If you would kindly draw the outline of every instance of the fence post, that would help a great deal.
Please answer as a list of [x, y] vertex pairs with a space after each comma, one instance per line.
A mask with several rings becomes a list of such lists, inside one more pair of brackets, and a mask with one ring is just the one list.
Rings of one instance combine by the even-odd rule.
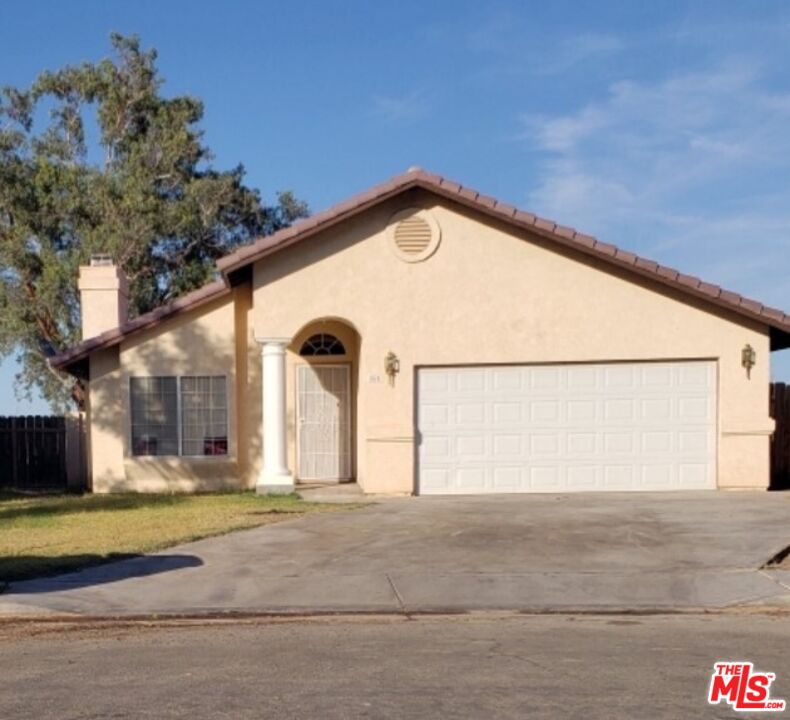
[[65, 425], [65, 463], [68, 490], [79, 491], [85, 489], [85, 483], [83, 461], [82, 417], [79, 411], [67, 414], [64, 419]]
[[770, 387], [770, 415], [776, 421], [775, 429], [770, 441], [771, 451], [771, 489], [790, 489], [790, 386], [784, 383], [772, 383]]
[[17, 418], [11, 418], [11, 444], [12, 466], [12, 486], [17, 486], [18, 482], [18, 453], [17, 430]]

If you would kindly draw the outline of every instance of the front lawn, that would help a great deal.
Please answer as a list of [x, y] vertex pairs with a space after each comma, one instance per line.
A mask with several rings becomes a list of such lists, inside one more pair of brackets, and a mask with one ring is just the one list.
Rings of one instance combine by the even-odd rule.
[[0, 582], [54, 574], [153, 551], [205, 537], [293, 518], [305, 513], [338, 509], [334, 506], [305, 502], [296, 496], [259, 496], [251, 492], [189, 495], [158, 495], [138, 494], [100, 495], [0, 496]]

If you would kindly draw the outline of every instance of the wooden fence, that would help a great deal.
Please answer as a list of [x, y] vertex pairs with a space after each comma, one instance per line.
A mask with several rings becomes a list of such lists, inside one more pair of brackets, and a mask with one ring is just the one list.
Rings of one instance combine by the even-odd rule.
[[771, 440], [771, 489], [790, 489], [790, 385], [782, 383], [773, 383], [770, 389], [770, 414], [776, 423], [776, 428]]
[[38, 490], [51, 489], [65, 490], [68, 484], [67, 462], [71, 448], [67, 448], [67, 418], [50, 416], [21, 416], [17, 417], [0, 417], [0, 489]]

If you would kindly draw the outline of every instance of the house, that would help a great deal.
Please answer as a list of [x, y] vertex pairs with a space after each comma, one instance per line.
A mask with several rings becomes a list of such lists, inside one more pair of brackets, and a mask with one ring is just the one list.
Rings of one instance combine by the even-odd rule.
[[288, 492], [299, 482], [356, 480], [366, 493], [427, 494], [767, 488], [769, 480], [769, 441], [774, 425], [768, 413], [770, 352], [790, 346], [790, 316], [516, 208], [414, 167], [402, 175], [220, 259], [219, 280], [146, 315], [127, 321], [124, 278], [106, 257], [81, 270], [84, 341], [53, 359], [51, 365], [86, 380], [91, 478], [93, 491], [187, 491], [256, 486], [262, 492]]

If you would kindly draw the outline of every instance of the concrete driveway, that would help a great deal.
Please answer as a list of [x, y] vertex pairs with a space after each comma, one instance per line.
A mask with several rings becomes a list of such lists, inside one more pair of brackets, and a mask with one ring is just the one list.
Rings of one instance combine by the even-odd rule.
[[790, 596], [790, 572], [759, 570], [763, 563], [790, 543], [790, 494], [698, 492], [677, 494], [612, 494], [534, 495], [449, 498], [408, 498], [379, 501], [363, 509], [316, 515], [175, 547], [161, 553], [52, 578], [12, 584], [0, 598], [0, 613], [42, 609], [99, 615], [133, 615], [153, 613], [256, 612], [427, 612], [484, 610], [546, 611], [699, 609], [718, 608], [753, 602], [784, 603]]

